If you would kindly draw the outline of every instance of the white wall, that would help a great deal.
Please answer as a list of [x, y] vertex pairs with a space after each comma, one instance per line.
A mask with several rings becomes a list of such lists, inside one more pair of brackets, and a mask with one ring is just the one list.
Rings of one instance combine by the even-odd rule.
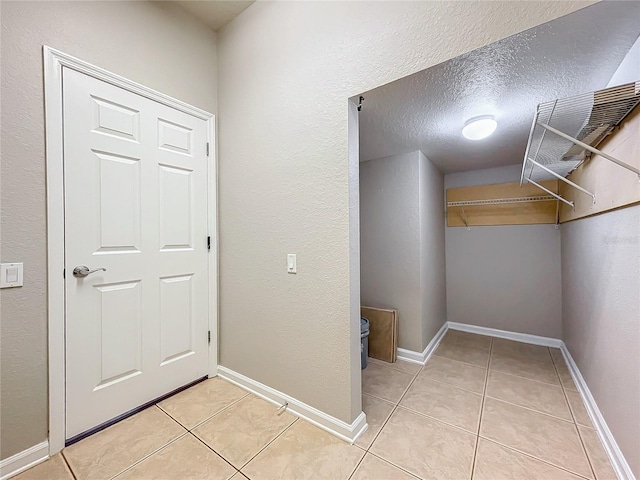
[[[421, 166], [420, 151], [412, 153], [367, 161], [360, 164], [360, 279], [361, 303], [366, 306], [397, 309], [399, 316], [399, 332], [398, 347], [414, 351], [422, 351], [422, 270], [422, 237], [420, 209], [421, 205]], [[438, 198], [441, 205], [443, 197]]]
[[422, 329], [421, 344], [418, 352], [422, 352], [438, 331], [447, 320], [445, 250], [444, 203], [444, 175], [419, 151], [419, 191], [420, 229], [421, 233], [420, 242], [420, 258], [421, 280], [420, 285], [422, 304]]
[[640, 205], [562, 224], [563, 336], [564, 340], [607, 423], [636, 477], [640, 478], [640, 249]]
[[[349, 183], [350, 169], [348, 154], [348, 123], [347, 98], [585, 6], [593, 2], [257, 2], [218, 33], [219, 100], [220, 230], [220, 364], [297, 398], [343, 421], [352, 422], [360, 411], [361, 397], [354, 381], [360, 374], [357, 352], [352, 352], [360, 322], [352, 305], [353, 262], [349, 257], [358, 253], [350, 241], [350, 212], [354, 207]], [[286, 275], [286, 253], [298, 253], [298, 275]]]
[[[560, 258], [561, 232], [552, 225], [526, 225], [522, 226], [510, 226], [464, 227], [446, 227], [447, 316], [450, 321], [556, 338], [560, 338], [562, 333], [561, 262]], [[521, 169], [520, 165], [452, 174], [445, 176], [445, 188], [519, 181]]]
[[640, 37], [639, 37], [629, 51], [612, 77], [607, 86], [610, 87], [640, 80]]
[[2, 224], [1, 249], [3, 262], [24, 262], [24, 287], [1, 290], [0, 375], [1, 388], [0, 407], [0, 458], [5, 458], [45, 440], [48, 428], [46, 273], [46, 229], [42, 45], [48, 45], [209, 111], [216, 113], [216, 35], [178, 7], [162, 2], [55, 2], [19, 2], [1, 1], [0, 5], [2, 18], [1, 30], [1, 136], [2, 150], [1, 179]]

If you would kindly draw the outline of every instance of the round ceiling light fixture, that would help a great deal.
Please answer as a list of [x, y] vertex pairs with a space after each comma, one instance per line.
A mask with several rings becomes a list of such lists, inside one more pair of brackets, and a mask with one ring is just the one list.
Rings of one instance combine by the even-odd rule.
[[481, 140], [491, 135], [497, 129], [497, 123], [492, 115], [484, 115], [469, 119], [465, 124], [462, 130], [462, 133], [464, 137], [470, 140]]

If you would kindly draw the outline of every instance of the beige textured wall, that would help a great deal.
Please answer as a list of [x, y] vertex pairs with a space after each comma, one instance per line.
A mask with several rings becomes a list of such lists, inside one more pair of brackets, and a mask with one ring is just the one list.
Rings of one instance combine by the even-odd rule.
[[[562, 292], [560, 248], [561, 230], [552, 225], [507, 225], [474, 227], [468, 230], [464, 227], [446, 227], [447, 316], [449, 321], [555, 338], [562, 338]], [[445, 188], [520, 181], [521, 165], [503, 167], [450, 174], [445, 176]]]
[[[421, 256], [420, 177], [420, 153], [416, 151], [410, 153], [362, 162], [360, 168], [360, 284], [362, 305], [383, 308], [397, 309], [399, 316], [399, 332], [398, 347], [414, 351], [422, 351], [422, 307]], [[438, 197], [441, 205], [443, 197]]]
[[24, 262], [24, 287], [0, 291], [1, 338], [0, 403], [1, 439], [0, 458], [4, 459], [46, 439], [48, 426], [46, 280], [46, 231], [42, 44], [48, 45], [209, 111], [216, 112], [216, 38], [214, 33], [173, 5], [142, 2], [13, 2], [2, 1], [0, 5], [2, 18], [1, 47], [1, 154], [1, 188], [2, 192], [1, 257], [3, 262]]
[[[350, 197], [349, 178], [356, 166], [349, 164], [347, 98], [588, 5], [592, 2], [257, 2], [219, 33], [219, 126], [221, 271], [220, 364], [276, 388], [348, 423], [360, 412], [360, 390], [351, 388], [360, 374], [357, 352], [350, 348], [358, 331], [358, 319], [350, 289], [358, 287], [351, 278], [358, 253], [350, 242], [350, 214], [359, 207]], [[286, 275], [286, 253], [298, 253], [298, 275]]]
[[636, 477], [640, 478], [640, 241], [640, 205], [562, 224], [563, 338], [610, 429]]
[[421, 353], [446, 320], [445, 262], [444, 211], [444, 176], [419, 150], [410, 153], [362, 162], [360, 166], [360, 271], [361, 303], [368, 306], [397, 309], [399, 314], [399, 347]]
[[420, 213], [420, 258], [421, 280], [420, 285], [422, 305], [422, 326], [420, 352], [424, 350], [438, 331], [447, 320], [445, 251], [444, 196], [444, 175], [419, 150], [419, 175], [420, 199], [419, 203]]

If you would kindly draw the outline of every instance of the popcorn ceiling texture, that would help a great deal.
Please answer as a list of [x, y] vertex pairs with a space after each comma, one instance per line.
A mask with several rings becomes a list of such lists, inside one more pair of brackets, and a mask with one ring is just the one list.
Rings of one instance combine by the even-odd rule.
[[[629, 49], [640, 33], [640, 2], [604, 2], [592, 7], [507, 38], [365, 93], [366, 105], [360, 116], [360, 152], [363, 161], [420, 150], [445, 173], [488, 168], [521, 162], [537, 104], [604, 88]], [[494, 114], [499, 127], [492, 136], [480, 142], [466, 140], [460, 133], [466, 120], [484, 114]]]
[[[351, 348], [359, 334], [356, 297], [349, 292], [360, 285], [350, 278], [359, 252], [350, 248], [350, 235], [357, 235], [357, 215], [358, 203], [350, 200], [348, 145], [348, 98], [588, 5], [578, 2], [257, 2], [218, 33], [219, 101], [220, 237], [220, 364], [288, 394], [350, 424], [361, 411], [360, 389], [354, 387], [360, 375], [358, 350]], [[297, 253], [298, 275], [286, 275], [286, 253]]]

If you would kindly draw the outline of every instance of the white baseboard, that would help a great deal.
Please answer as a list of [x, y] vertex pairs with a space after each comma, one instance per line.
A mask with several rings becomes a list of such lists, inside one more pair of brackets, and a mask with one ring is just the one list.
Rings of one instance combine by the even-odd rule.
[[553, 338], [520, 333], [472, 325], [453, 322], [447, 322], [448, 328], [454, 330], [506, 339], [530, 344], [556, 348], [560, 348], [563, 343], [562, 340]]
[[368, 427], [365, 415], [362, 411], [352, 424], [348, 424], [298, 400], [263, 384], [222, 366], [218, 366], [218, 376], [278, 406], [288, 403], [287, 411], [350, 443], [354, 443], [357, 439]]
[[448, 328], [447, 322], [446, 321], [429, 343], [423, 352], [417, 352], [400, 348], [397, 349], [397, 358], [404, 361], [424, 365], [428, 360], [437, 348], [441, 340], [445, 334]]
[[49, 444], [48, 440], [31, 447], [8, 458], [0, 461], [0, 480], [5, 480], [18, 474], [48, 459], [49, 457]]
[[594, 426], [608, 455], [614, 469], [619, 479], [624, 480], [635, 480], [635, 477], [631, 469], [605, 421], [584, 379], [564, 342], [562, 342], [561, 351], [568, 366], [569, 370], [581, 396]]

